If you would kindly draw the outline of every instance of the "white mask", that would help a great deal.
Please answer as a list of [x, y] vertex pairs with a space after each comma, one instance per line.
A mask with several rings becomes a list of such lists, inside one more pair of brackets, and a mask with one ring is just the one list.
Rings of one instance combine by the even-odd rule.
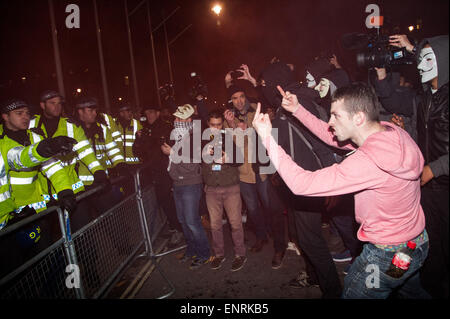
[[431, 47], [423, 48], [420, 52], [419, 58], [419, 62], [417, 66], [419, 73], [421, 77], [421, 83], [425, 83], [433, 79], [438, 76], [438, 72], [437, 63], [436, 57]]
[[325, 78], [321, 78], [320, 82], [314, 89], [318, 91], [321, 98], [324, 98], [327, 94], [330, 88], [330, 82], [329, 80]]
[[307, 83], [307, 86], [310, 88], [314, 88], [316, 86], [316, 82], [313, 76], [307, 71], [306, 79]]

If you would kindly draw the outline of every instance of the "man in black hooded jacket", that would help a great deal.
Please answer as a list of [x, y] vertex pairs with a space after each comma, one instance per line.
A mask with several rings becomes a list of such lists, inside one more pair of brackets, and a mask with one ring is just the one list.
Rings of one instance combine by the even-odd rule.
[[417, 105], [417, 128], [418, 144], [425, 159], [425, 164], [421, 178], [421, 202], [426, 218], [426, 228], [429, 236], [430, 248], [428, 256], [421, 270], [421, 278], [424, 289], [428, 291], [433, 298], [448, 298], [449, 234], [449, 114], [449, 41], [448, 34], [425, 39], [417, 46], [410, 43], [406, 35], [392, 35], [389, 44], [400, 47], [404, 47], [410, 52], [416, 55], [423, 91], [400, 95], [399, 91], [393, 90], [387, 92], [382, 80], [375, 84], [375, 88], [378, 94], [386, 97], [384, 102], [393, 105], [397, 104], [398, 108], [403, 109]]

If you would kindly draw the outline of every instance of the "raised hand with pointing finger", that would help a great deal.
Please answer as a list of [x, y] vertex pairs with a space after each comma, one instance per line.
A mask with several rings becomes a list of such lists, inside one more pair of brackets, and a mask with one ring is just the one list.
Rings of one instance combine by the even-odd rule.
[[282, 101], [281, 106], [287, 111], [294, 113], [296, 112], [300, 105], [299, 103], [296, 95], [289, 92], [288, 91], [284, 92], [284, 90], [279, 86], [277, 86], [278, 91], [279, 91], [283, 98]]
[[271, 136], [272, 125], [268, 114], [261, 113], [261, 103], [259, 103], [258, 102], [256, 111], [252, 124], [258, 134], [261, 138], [264, 141], [267, 137]]

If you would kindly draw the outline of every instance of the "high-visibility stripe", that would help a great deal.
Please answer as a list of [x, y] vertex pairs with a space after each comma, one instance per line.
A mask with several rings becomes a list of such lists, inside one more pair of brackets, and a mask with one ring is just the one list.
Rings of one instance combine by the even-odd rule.
[[103, 114], [104, 116], [105, 122], [106, 122], [108, 127], [110, 127], [110, 123], [109, 118], [107, 115], [108, 114]]
[[[46, 194], [44, 194], [43, 197], [46, 202], [50, 201], [50, 197], [51, 199], [50, 195]], [[58, 200], [58, 195], [56, 194], [54, 194], [52, 195], [55, 200]]]
[[112, 150], [108, 152], [107, 153], [110, 158], [111, 157], [117, 153], [118, 153], [121, 151], [117, 148], [116, 148]]
[[53, 174], [62, 169], [62, 167], [60, 165], [56, 164], [55, 165], [51, 167], [51, 168], [46, 171], [46, 173], [45, 173], [47, 178], [50, 178]]
[[0, 193], [0, 202], [2, 202], [12, 197], [11, 196], [11, 195], [9, 191], [5, 191], [4, 193]]
[[82, 181], [78, 181], [78, 182], [73, 184], [72, 187], [73, 191], [74, 191], [79, 188], [83, 187], [84, 185]]
[[16, 213], [20, 213], [20, 212], [23, 208], [27, 206], [30, 207], [34, 208], [36, 211], [40, 209], [48, 207], [46, 205], [46, 201], [44, 200], [42, 201], [26, 205], [20, 207], [15, 210]]
[[81, 175], [80, 174], [79, 179], [84, 182], [89, 181], [94, 181], [94, 176], [90, 175]]
[[120, 154], [118, 155], [113, 158], [112, 157], [112, 162], [115, 163], [115, 162], [120, 160], [124, 160], [123, 156]]
[[111, 161], [108, 159], [105, 160], [106, 165], [112, 165]]
[[18, 177], [10, 177], [10, 184], [13, 185], [27, 185], [31, 184], [37, 179], [37, 175], [33, 177], [24, 178]]
[[125, 142], [125, 146], [127, 146], [132, 147], [134, 143], [135, 142]]
[[43, 138], [39, 135], [33, 132], [32, 133], [33, 143], [36, 143], [41, 141], [42, 139]]
[[75, 145], [74, 144], [73, 151], [77, 151], [82, 148], [90, 144], [88, 140], [84, 140], [79, 142]]
[[117, 143], [113, 141], [114, 142], [111, 142], [105, 145], [106, 149], [108, 150], [117, 146]]
[[29, 126], [29, 128], [34, 128], [36, 125], [36, 118], [34, 118], [30, 121]]
[[139, 160], [139, 158], [133, 157], [126, 157], [125, 160], [127, 162], [138, 162]]
[[125, 137], [128, 141], [129, 139], [134, 140], [135, 138], [135, 136], [133, 135], [125, 135]]
[[81, 159], [92, 153], [93, 153], [93, 149], [91, 148], [85, 150], [79, 154], [79, 159]]
[[95, 161], [93, 162], [88, 165], [88, 169], [91, 170], [96, 167], [101, 165], [100, 164], [98, 161]]
[[114, 131], [113, 133], [112, 131], [112, 135], [113, 137], [120, 136], [120, 132], [116, 131]]
[[66, 124], [67, 130], [67, 136], [73, 138], [74, 138], [74, 131], [72, 123], [67, 122]]
[[134, 119], [133, 122], [133, 138], [134, 138], [137, 132], [138, 128], [138, 124], [137, 120]]

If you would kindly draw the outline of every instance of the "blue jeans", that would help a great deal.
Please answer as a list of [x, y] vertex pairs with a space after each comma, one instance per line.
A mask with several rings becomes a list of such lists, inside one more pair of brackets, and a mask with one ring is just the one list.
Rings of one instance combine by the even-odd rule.
[[203, 191], [202, 184], [194, 184], [196, 185], [173, 186], [173, 191], [176, 208], [177, 217], [181, 225], [187, 246], [185, 255], [190, 257], [195, 256], [201, 259], [208, 259], [210, 256], [210, 245], [205, 231], [202, 225], [199, 210], [199, 204]]
[[349, 299], [387, 299], [395, 289], [401, 297], [415, 299], [428, 299], [430, 297], [421, 286], [420, 282], [419, 271], [423, 264], [428, 254], [428, 250], [429, 246], [428, 241], [414, 249], [409, 269], [399, 278], [393, 278], [385, 274], [389, 267], [395, 252], [388, 251], [378, 248], [374, 245], [369, 243], [365, 244], [361, 255], [356, 258], [344, 280], [344, 288], [342, 298]]

